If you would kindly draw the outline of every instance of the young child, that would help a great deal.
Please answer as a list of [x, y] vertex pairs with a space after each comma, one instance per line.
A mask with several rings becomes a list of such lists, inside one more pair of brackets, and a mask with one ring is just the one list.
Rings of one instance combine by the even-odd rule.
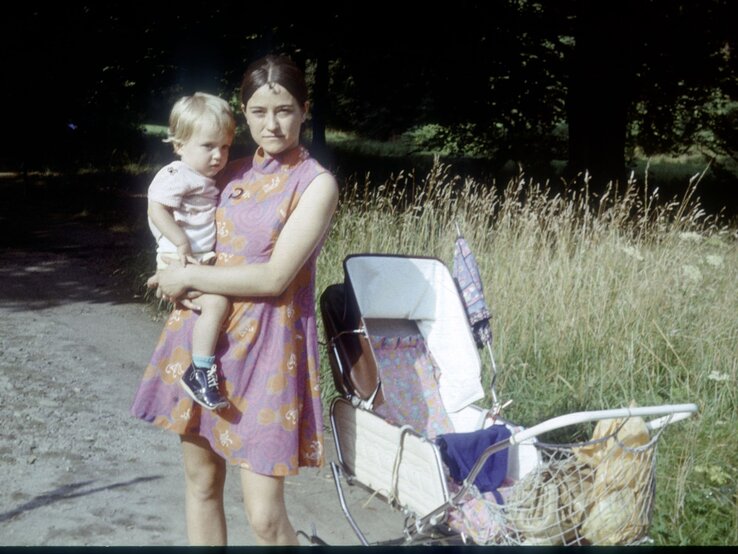
[[[157, 268], [162, 269], [172, 257], [184, 265], [188, 263], [215, 263], [214, 247], [216, 235], [215, 214], [219, 191], [213, 177], [225, 167], [235, 132], [235, 119], [227, 101], [206, 93], [198, 92], [177, 101], [171, 110], [167, 142], [171, 142], [180, 159], [165, 166], [156, 174], [148, 190], [148, 208], [149, 226], [157, 242]], [[193, 329], [192, 344], [192, 363], [184, 373], [180, 382], [185, 391], [198, 403], [210, 410], [226, 407], [229, 403], [220, 391], [214, 353], [222, 325], [230, 305], [227, 297], [211, 294], [203, 294], [193, 301], [202, 308]]]

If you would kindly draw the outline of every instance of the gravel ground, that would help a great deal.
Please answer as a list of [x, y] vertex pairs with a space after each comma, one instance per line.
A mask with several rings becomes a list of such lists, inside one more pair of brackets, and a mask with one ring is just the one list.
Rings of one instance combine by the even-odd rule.
[[[123, 252], [132, 248], [130, 235], [105, 231], [69, 216], [24, 209], [12, 201], [0, 209], [0, 402], [0, 463], [4, 483], [0, 490], [0, 546], [159, 546], [186, 545], [180, 451], [178, 437], [131, 417], [128, 410], [135, 390], [163, 325], [151, 308], [122, 286], [114, 270]], [[314, 525], [319, 536], [330, 545], [355, 545], [360, 544], [342, 513], [328, 466], [305, 471], [286, 482], [289, 511], [295, 528], [309, 532]], [[348, 504], [371, 542], [401, 536], [403, 516], [358, 487], [348, 488]], [[228, 469], [226, 505], [230, 545], [252, 545], [254, 540], [243, 515], [238, 470]], [[327, 461], [336, 459], [331, 435], [326, 435]]]

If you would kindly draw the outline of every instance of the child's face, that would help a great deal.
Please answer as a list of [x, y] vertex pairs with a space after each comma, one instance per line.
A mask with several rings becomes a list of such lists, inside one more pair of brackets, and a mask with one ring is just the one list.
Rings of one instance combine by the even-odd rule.
[[182, 161], [203, 176], [212, 178], [225, 166], [228, 160], [229, 150], [233, 140], [233, 136], [224, 134], [215, 126], [211, 124], [206, 124], [197, 127], [190, 139], [180, 146], [175, 148], [175, 152], [180, 156]]

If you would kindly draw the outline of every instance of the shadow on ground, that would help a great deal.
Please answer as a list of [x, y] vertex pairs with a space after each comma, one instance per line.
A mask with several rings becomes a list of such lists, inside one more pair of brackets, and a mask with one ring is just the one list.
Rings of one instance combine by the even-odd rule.
[[40, 508], [62, 501], [85, 496], [108, 490], [131, 486], [163, 478], [160, 474], [152, 476], [141, 477], [124, 482], [114, 483], [110, 485], [84, 489], [95, 482], [93, 481], [84, 481], [63, 486], [53, 490], [48, 493], [40, 495], [14, 509], [0, 514], [0, 523], [10, 520], [19, 515]]
[[146, 293], [145, 280], [149, 271], [153, 270], [153, 244], [146, 225], [145, 187], [149, 177], [126, 177], [127, 182], [110, 183], [106, 176], [64, 178], [60, 175], [23, 177], [17, 174], [2, 174], [0, 178], [0, 193], [8, 200], [0, 205], [0, 251], [4, 260], [0, 270], [0, 302], [10, 307], [41, 309], [75, 301], [111, 303], [143, 302]]

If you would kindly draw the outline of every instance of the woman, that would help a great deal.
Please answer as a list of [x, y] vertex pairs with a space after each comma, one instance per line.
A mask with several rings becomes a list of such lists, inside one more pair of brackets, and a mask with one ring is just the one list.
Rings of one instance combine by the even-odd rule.
[[257, 148], [253, 157], [231, 162], [217, 179], [222, 189], [216, 220], [218, 229], [216, 266], [187, 264], [159, 271], [149, 282], [167, 297], [190, 306], [202, 292], [229, 296], [234, 303], [218, 343], [217, 354], [230, 407], [215, 411], [201, 410], [175, 382], [190, 363], [190, 336], [197, 313], [185, 308], [172, 311], [131, 408], [135, 416], [180, 434], [185, 469], [187, 530], [190, 544], [226, 545], [227, 535], [222, 501], [227, 463], [239, 464], [246, 514], [259, 544], [299, 544], [286, 513], [284, 495], [284, 476], [296, 474], [300, 466], [320, 466], [323, 462], [322, 409], [320, 397], [314, 287], [316, 260], [337, 204], [338, 190], [335, 179], [299, 145], [300, 130], [308, 109], [307, 89], [302, 72], [286, 57], [267, 56], [248, 67], [241, 84], [241, 108]]

